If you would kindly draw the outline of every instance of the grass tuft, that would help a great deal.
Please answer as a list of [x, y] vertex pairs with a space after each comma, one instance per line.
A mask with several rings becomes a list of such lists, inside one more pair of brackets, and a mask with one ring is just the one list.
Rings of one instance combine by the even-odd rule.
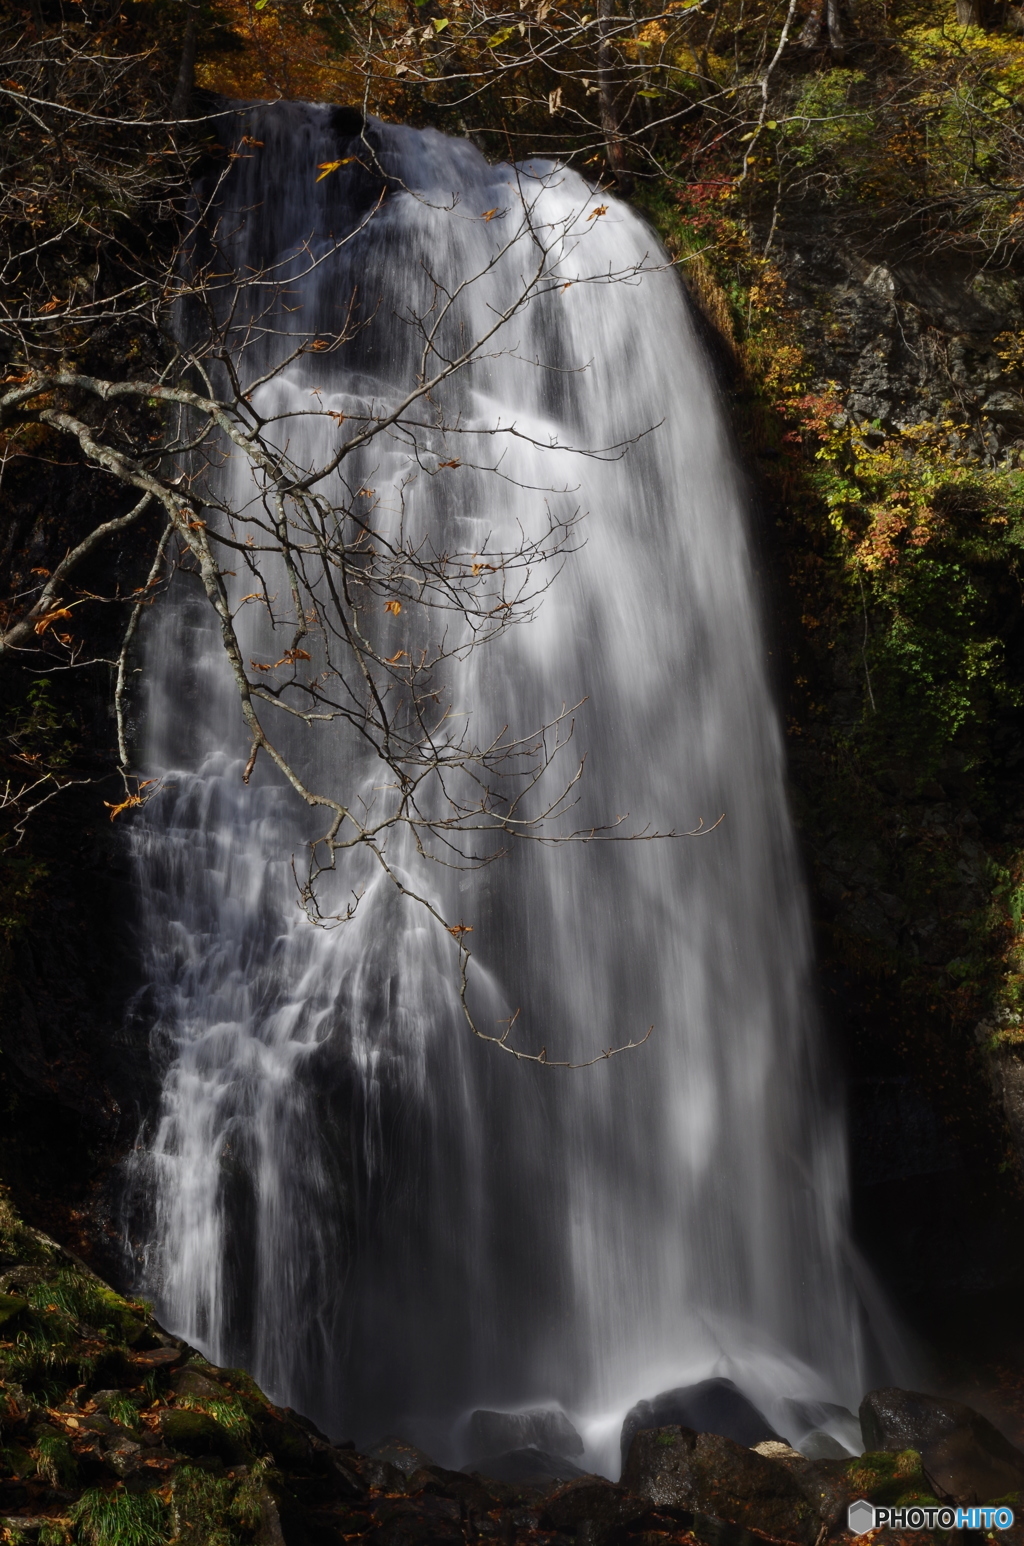
[[119, 1487], [109, 1492], [94, 1488], [84, 1493], [74, 1506], [71, 1515], [78, 1541], [84, 1546], [165, 1546], [165, 1509], [159, 1498], [151, 1494], [132, 1495]]
[[36, 1469], [40, 1478], [52, 1487], [71, 1487], [77, 1478], [77, 1463], [68, 1443], [64, 1438], [51, 1435], [45, 1435], [38, 1440]]

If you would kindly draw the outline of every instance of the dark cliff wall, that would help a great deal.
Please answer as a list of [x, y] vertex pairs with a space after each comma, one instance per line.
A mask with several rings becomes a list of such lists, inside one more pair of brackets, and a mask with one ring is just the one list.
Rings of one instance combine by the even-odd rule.
[[1024, 276], [1009, 262], [993, 272], [985, 253], [886, 260], [874, 212], [797, 207], [771, 228], [756, 215], [737, 220], [691, 190], [649, 205], [700, 308], [750, 473], [778, 687], [786, 722], [795, 817], [802, 837], [818, 941], [820, 993], [826, 1026], [847, 1077], [855, 1216], [859, 1239], [883, 1281], [958, 1377], [985, 1357], [1013, 1361], [1016, 1335], [1011, 1306], [1023, 1280], [1024, 1070], [1020, 1046], [1024, 719], [1024, 480], [1024, 413], [1015, 338], [1024, 318]]
[[[0, 1174], [26, 1212], [69, 1242], [91, 1253], [109, 1226], [96, 1190], [113, 1157], [134, 1136], [141, 1106], [148, 1101], [146, 1052], [129, 1033], [128, 1007], [136, 976], [125, 830], [110, 820], [110, 808], [123, 798], [113, 715], [113, 668], [126, 618], [125, 605], [97, 606], [80, 634], [82, 664], [72, 669], [59, 653], [4, 660], [0, 671], [0, 790], [39, 782], [38, 791], [3, 813], [0, 847]], [[51, 569], [100, 519], [127, 502], [113, 481], [71, 464], [51, 446], [7, 459], [0, 527], [0, 585], [7, 597], [26, 593], [34, 570]], [[143, 527], [100, 555], [78, 578], [81, 592], [131, 594], [146, 574], [153, 532]], [[18, 818], [41, 796], [49, 798], [22, 821]]]

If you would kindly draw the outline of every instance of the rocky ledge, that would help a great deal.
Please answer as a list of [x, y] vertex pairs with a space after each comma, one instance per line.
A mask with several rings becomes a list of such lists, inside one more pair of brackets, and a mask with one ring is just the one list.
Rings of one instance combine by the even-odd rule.
[[[474, 1540], [564, 1546], [573, 1541], [591, 1546], [752, 1546], [759, 1540], [806, 1546], [853, 1539], [845, 1528], [848, 1503], [862, 1497], [878, 1503], [978, 1502], [1024, 1495], [1024, 1458], [982, 1416], [956, 1404], [901, 1391], [873, 1391], [861, 1408], [861, 1423], [873, 1449], [860, 1457], [811, 1460], [775, 1437], [750, 1448], [726, 1436], [672, 1423], [653, 1427], [668, 1397], [634, 1414], [621, 1484], [580, 1472], [574, 1464], [529, 1446], [469, 1474], [447, 1470], [399, 1439], [382, 1440], [368, 1455], [330, 1441], [302, 1416], [273, 1406], [244, 1371], [218, 1368], [159, 1328], [145, 1305], [120, 1297], [73, 1255], [21, 1222], [0, 1196], [0, 1542], [17, 1546], [315, 1546], [354, 1541], [373, 1546], [441, 1546]], [[882, 1530], [873, 1532], [872, 1543], [914, 1539]], [[549, 1419], [553, 1439], [565, 1438]]]

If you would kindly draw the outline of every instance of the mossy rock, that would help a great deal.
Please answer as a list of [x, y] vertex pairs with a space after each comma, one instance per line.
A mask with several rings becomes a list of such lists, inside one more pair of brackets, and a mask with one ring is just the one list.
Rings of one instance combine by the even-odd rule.
[[34, 1476], [36, 1472], [36, 1462], [31, 1453], [20, 1445], [13, 1445], [0, 1450], [0, 1457], [3, 1467], [19, 1479], [23, 1479]]
[[236, 1368], [215, 1368], [207, 1364], [207, 1371], [212, 1372], [215, 1378], [229, 1388], [234, 1398], [240, 1402], [253, 1415], [267, 1410], [268, 1402], [266, 1395], [247, 1371]]
[[239, 1463], [246, 1458], [246, 1447], [222, 1425], [206, 1413], [192, 1410], [172, 1409], [161, 1414], [161, 1427], [164, 1438], [172, 1449], [192, 1457], [217, 1456], [229, 1464]]
[[910, 1449], [896, 1453], [879, 1451], [867, 1452], [846, 1465], [846, 1473], [855, 1494], [875, 1503], [894, 1505], [905, 1500], [915, 1502], [931, 1497], [931, 1489], [922, 1469], [921, 1455], [916, 1451]]
[[231, 1401], [232, 1395], [227, 1386], [212, 1379], [198, 1369], [187, 1365], [184, 1369], [172, 1375], [171, 1383], [175, 1393], [179, 1398], [187, 1397], [196, 1400], [210, 1400]]
[[131, 1376], [131, 1367], [125, 1351], [115, 1345], [107, 1344], [101, 1351], [90, 1359], [88, 1370], [83, 1369], [89, 1385], [95, 1388], [117, 1388]]
[[260, 1437], [273, 1457], [276, 1464], [284, 1470], [289, 1467], [308, 1468], [314, 1453], [308, 1436], [298, 1425], [267, 1412], [257, 1423], [257, 1429]]
[[9, 1294], [0, 1294], [0, 1325], [4, 1325], [28, 1307], [28, 1301], [21, 1296]]
[[37, 1445], [37, 1475], [53, 1488], [66, 1488], [74, 1486], [78, 1477], [78, 1467], [76, 1459], [67, 1440], [60, 1436], [44, 1435], [39, 1438]]

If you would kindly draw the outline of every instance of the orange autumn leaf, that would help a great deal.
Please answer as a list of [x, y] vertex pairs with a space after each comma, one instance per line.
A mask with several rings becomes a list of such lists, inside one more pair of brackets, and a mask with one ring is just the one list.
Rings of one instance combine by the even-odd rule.
[[353, 161], [355, 157], [347, 157], [337, 160], [318, 164], [318, 169], [320, 173], [315, 182], [319, 182], [341, 167]]
[[56, 621], [63, 618], [71, 619], [72, 614], [69, 608], [61, 608], [53, 611], [40, 618], [34, 626], [34, 630], [37, 635], [41, 635]]
[[311, 655], [300, 647], [292, 650], [288, 650], [280, 659], [273, 663], [261, 663], [250, 659], [250, 668], [262, 672], [269, 672], [287, 664], [293, 664], [300, 660], [310, 661]]
[[393, 615], [398, 615], [402, 610], [402, 603], [396, 599], [391, 599], [385, 603], [385, 610]]
[[118, 815], [130, 808], [143, 805], [145, 803], [139, 794], [128, 794], [123, 802], [115, 804], [111, 802], [104, 801], [104, 805], [110, 810], [110, 821], [115, 820]]

